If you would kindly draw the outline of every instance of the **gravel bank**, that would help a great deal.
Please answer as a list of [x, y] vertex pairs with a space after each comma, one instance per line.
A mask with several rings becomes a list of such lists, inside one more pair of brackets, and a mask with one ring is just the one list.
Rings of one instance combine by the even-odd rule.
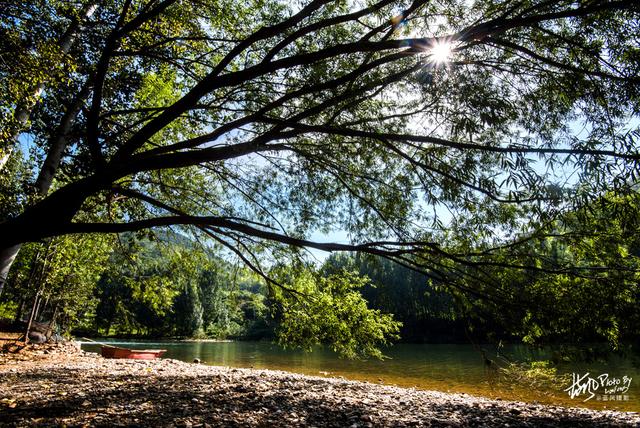
[[640, 426], [640, 414], [558, 407], [487, 399], [468, 395], [416, 390], [340, 379], [315, 377], [277, 371], [206, 366], [165, 359], [152, 361], [108, 360], [82, 351], [70, 352], [68, 347], [33, 351], [29, 356], [0, 355], [0, 423], [4, 426], [99, 426], [268, 427], [308, 426], [323, 427], [479, 427]]

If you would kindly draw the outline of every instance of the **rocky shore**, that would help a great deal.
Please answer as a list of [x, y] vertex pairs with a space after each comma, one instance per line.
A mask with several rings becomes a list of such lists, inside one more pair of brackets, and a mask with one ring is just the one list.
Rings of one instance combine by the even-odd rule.
[[278, 371], [207, 366], [166, 359], [146, 361], [104, 359], [95, 354], [82, 352], [70, 345], [51, 345], [31, 348], [28, 353], [0, 353], [0, 424], [4, 426], [49, 426], [268, 427], [479, 427], [640, 426], [640, 414], [558, 407], [487, 399], [468, 395], [416, 390], [333, 378], [314, 377]]

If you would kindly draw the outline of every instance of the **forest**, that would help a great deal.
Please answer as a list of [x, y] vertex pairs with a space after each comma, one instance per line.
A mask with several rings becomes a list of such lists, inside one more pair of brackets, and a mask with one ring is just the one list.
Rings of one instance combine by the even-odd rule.
[[60, 334], [235, 338], [274, 337], [283, 344], [307, 348], [324, 342], [345, 356], [380, 355], [380, 347], [394, 341], [512, 341], [534, 345], [561, 342], [605, 342], [613, 350], [638, 338], [638, 209], [640, 78], [637, 2], [596, 0], [547, 2], [531, 1], [386, 0], [282, 2], [275, 0], [116, 0], [105, 3], [37, 0], [30, 3], [7, 1], [0, 8], [0, 190], [0, 305], [3, 319], [30, 324], [54, 320]]
[[[52, 239], [45, 244], [28, 244], [23, 247], [0, 297], [0, 315], [6, 323], [30, 320], [54, 323], [59, 334], [94, 337], [181, 338], [201, 339], [280, 340], [283, 344], [308, 345], [336, 342], [331, 331], [336, 325], [313, 321], [320, 330], [311, 333], [303, 340], [291, 331], [307, 321], [292, 323], [283, 315], [288, 303], [271, 290], [265, 280], [238, 260], [234, 263], [221, 255], [220, 249], [171, 231], [157, 233], [106, 235], [85, 235]], [[533, 346], [557, 344], [606, 343], [614, 351], [640, 339], [640, 306], [636, 272], [640, 249], [638, 228], [636, 212], [640, 196], [634, 193], [624, 198], [608, 198], [582, 212], [574, 212], [565, 222], [554, 225], [555, 236], [531, 241], [528, 256], [534, 253], [539, 265], [548, 260], [560, 265], [577, 259], [618, 266], [618, 274], [605, 279], [528, 273], [517, 275], [498, 267], [493, 274], [500, 279], [501, 292], [511, 296], [511, 311], [505, 312], [498, 302], [448, 291], [446, 283], [378, 256], [355, 253], [336, 253], [319, 262], [298, 266], [272, 266], [268, 276], [299, 277], [292, 284], [307, 275], [325, 279], [346, 274], [370, 313], [391, 315], [386, 321], [390, 340], [419, 343], [526, 343]], [[595, 236], [580, 229], [585, 221], [606, 231], [606, 235]], [[319, 283], [319, 289], [339, 298], [344, 298], [326, 284]], [[328, 310], [316, 308], [317, 316], [327, 316]]]

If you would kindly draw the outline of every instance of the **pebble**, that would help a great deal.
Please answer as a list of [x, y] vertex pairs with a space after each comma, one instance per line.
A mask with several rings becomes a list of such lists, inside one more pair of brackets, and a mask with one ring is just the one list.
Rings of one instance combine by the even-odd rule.
[[263, 426], [373, 427], [453, 426], [457, 427], [496, 426], [527, 427], [540, 426], [542, 420], [547, 427], [577, 426], [606, 427], [640, 426], [640, 414], [631, 412], [601, 411], [496, 400], [468, 395], [411, 389], [325, 377], [316, 377], [278, 371], [229, 368], [186, 363], [167, 359], [145, 361], [104, 359], [94, 354], [70, 352], [67, 346], [36, 358], [15, 358], [0, 354], [0, 425], [17, 426], [72, 426], [95, 425], [125, 426], [129, 425], [203, 427], [228, 426], [258, 427]]

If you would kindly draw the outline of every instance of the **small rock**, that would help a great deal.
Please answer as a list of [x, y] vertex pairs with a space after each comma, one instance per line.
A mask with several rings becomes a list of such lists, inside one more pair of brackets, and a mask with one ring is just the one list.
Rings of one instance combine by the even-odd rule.
[[46, 341], [46, 337], [41, 333], [33, 331], [29, 332], [29, 339], [31, 343], [36, 344], [45, 343]]

